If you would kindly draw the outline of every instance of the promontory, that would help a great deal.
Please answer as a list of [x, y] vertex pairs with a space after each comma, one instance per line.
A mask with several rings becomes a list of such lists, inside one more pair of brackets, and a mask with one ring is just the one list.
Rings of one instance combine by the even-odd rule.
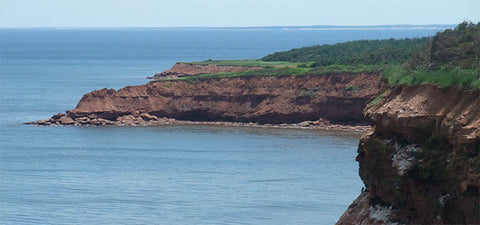
[[367, 126], [373, 127], [360, 140], [358, 150], [359, 173], [365, 187], [336, 224], [480, 224], [480, 71], [480, 23], [463, 22], [456, 27], [438, 33], [433, 37], [407, 39], [369, 40], [354, 41], [336, 44], [307, 47], [272, 54], [256, 60], [208, 60], [200, 62], [180, 62], [168, 70], [154, 75], [146, 85], [128, 86], [119, 90], [103, 89], [85, 94], [74, 109], [55, 115], [49, 119], [32, 122], [37, 125], [158, 125], [174, 123], [195, 123], [337, 129], [361, 128]]

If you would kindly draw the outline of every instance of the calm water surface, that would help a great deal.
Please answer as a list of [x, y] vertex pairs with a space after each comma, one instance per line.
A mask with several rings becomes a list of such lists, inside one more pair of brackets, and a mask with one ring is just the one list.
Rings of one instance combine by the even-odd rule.
[[207, 126], [121, 127], [38, 127], [21, 125], [22, 122], [47, 118], [54, 114], [74, 107], [84, 93], [105, 87], [115, 88], [146, 83], [145, 77], [169, 68], [177, 61], [195, 61], [209, 59], [226, 59], [259, 58], [269, 53], [307, 45], [330, 43], [359, 39], [416, 37], [435, 34], [435, 30], [334, 30], [324, 31], [245, 30], [119, 29], [100, 30], [18, 29], [0, 29], [0, 224], [333, 224], [359, 193], [362, 185], [358, 175], [358, 164], [354, 161], [359, 134], [283, 129], [239, 128]]

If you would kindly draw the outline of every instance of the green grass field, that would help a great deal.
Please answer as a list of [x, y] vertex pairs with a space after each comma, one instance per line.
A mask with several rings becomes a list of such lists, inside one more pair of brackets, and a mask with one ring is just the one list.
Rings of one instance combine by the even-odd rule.
[[412, 85], [423, 84], [434, 84], [443, 87], [447, 87], [454, 86], [467, 89], [480, 89], [480, 78], [478, 69], [464, 69], [456, 67], [450, 68], [442, 67], [433, 71], [418, 71], [408, 72], [399, 65], [335, 65], [315, 67], [297, 67], [303, 64], [298, 64], [279, 62], [264, 62], [257, 60], [220, 60], [218, 61], [210, 61], [194, 62], [193, 64], [205, 65], [210, 64], [218, 65], [241, 66], [260, 66], [264, 68], [259, 69], [239, 72], [221, 73], [216, 73], [167, 79], [160, 79], [155, 81], [190, 80], [190, 81], [197, 80], [260, 76], [269, 76], [273, 77], [286, 76], [295, 76], [318, 75], [342, 73], [381, 73], [384, 79], [392, 86], [404, 84]]
[[295, 67], [285, 66], [277, 67], [267, 66], [261, 69], [252, 70], [239, 72], [221, 73], [206, 74], [202, 75], [181, 77], [177, 78], [165, 79], [160, 79], [156, 81], [186, 80], [194, 80], [211, 79], [228, 78], [241, 77], [264, 76], [294, 76], [317, 75], [331, 74], [342, 73], [379, 73], [385, 69], [385, 66], [361, 65], [356, 66], [330, 65], [331, 66], [315, 67], [312, 68], [308, 67]]
[[478, 69], [464, 69], [457, 67], [449, 68], [441, 67], [436, 70], [430, 71], [418, 71], [408, 72], [400, 68], [400, 66], [395, 66], [390, 68], [383, 73], [383, 77], [388, 81], [389, 85], [393, 86], [397, 85], [406, 84], [410, 85], [423, 84], [433, 84], [437, 85], [441, 87], [448, 87], [453, 86], [468, 89], [480, 89], [480, 75]]
[[256, 67], [263, 67], [274, 66], [272, 67], [281, 66], [290, 66], [295, 67], [299, 65], [301, 63], [295, 63], [280, 61], [272, 61], [270, 62], [264, 61], [257, 59], [253, 59], [233, 60], [208, 60], [196, 62], [183, 62], [188, 64], [203, 65], [209, 65], [230, 66], [235, 66]]

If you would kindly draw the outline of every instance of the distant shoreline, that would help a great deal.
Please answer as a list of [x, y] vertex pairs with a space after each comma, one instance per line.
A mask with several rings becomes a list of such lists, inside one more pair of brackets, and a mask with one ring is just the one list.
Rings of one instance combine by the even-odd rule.
[[31, 30], [405, 30], [428, 29], [436, 30], [437, 29], [441, 30], [455, 27], [457, 24], [420, 24], [416, 25], [406, 24], [399, 24], [395, 25], [325, 25], [317, 25], [295, 26], [248, 26], [214, 27], [202, 26], [194, 27], [190, 26], [180, 27], [0, 27], [0, 30], [4, 29]]

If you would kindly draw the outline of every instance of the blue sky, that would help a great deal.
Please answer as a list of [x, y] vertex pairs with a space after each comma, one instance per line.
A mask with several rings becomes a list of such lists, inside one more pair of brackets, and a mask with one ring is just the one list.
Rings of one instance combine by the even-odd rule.
[[212, 26], [216, 27], [233, 26], [271, 26], [294, 25], [369, 25], [392, 24], [455, 24], [467, 19], [476, 22], [480, 21], [480, 0], [122, 0], [121, 0], [0, 0], [0, 27], [171, 27], [194, 26]]

